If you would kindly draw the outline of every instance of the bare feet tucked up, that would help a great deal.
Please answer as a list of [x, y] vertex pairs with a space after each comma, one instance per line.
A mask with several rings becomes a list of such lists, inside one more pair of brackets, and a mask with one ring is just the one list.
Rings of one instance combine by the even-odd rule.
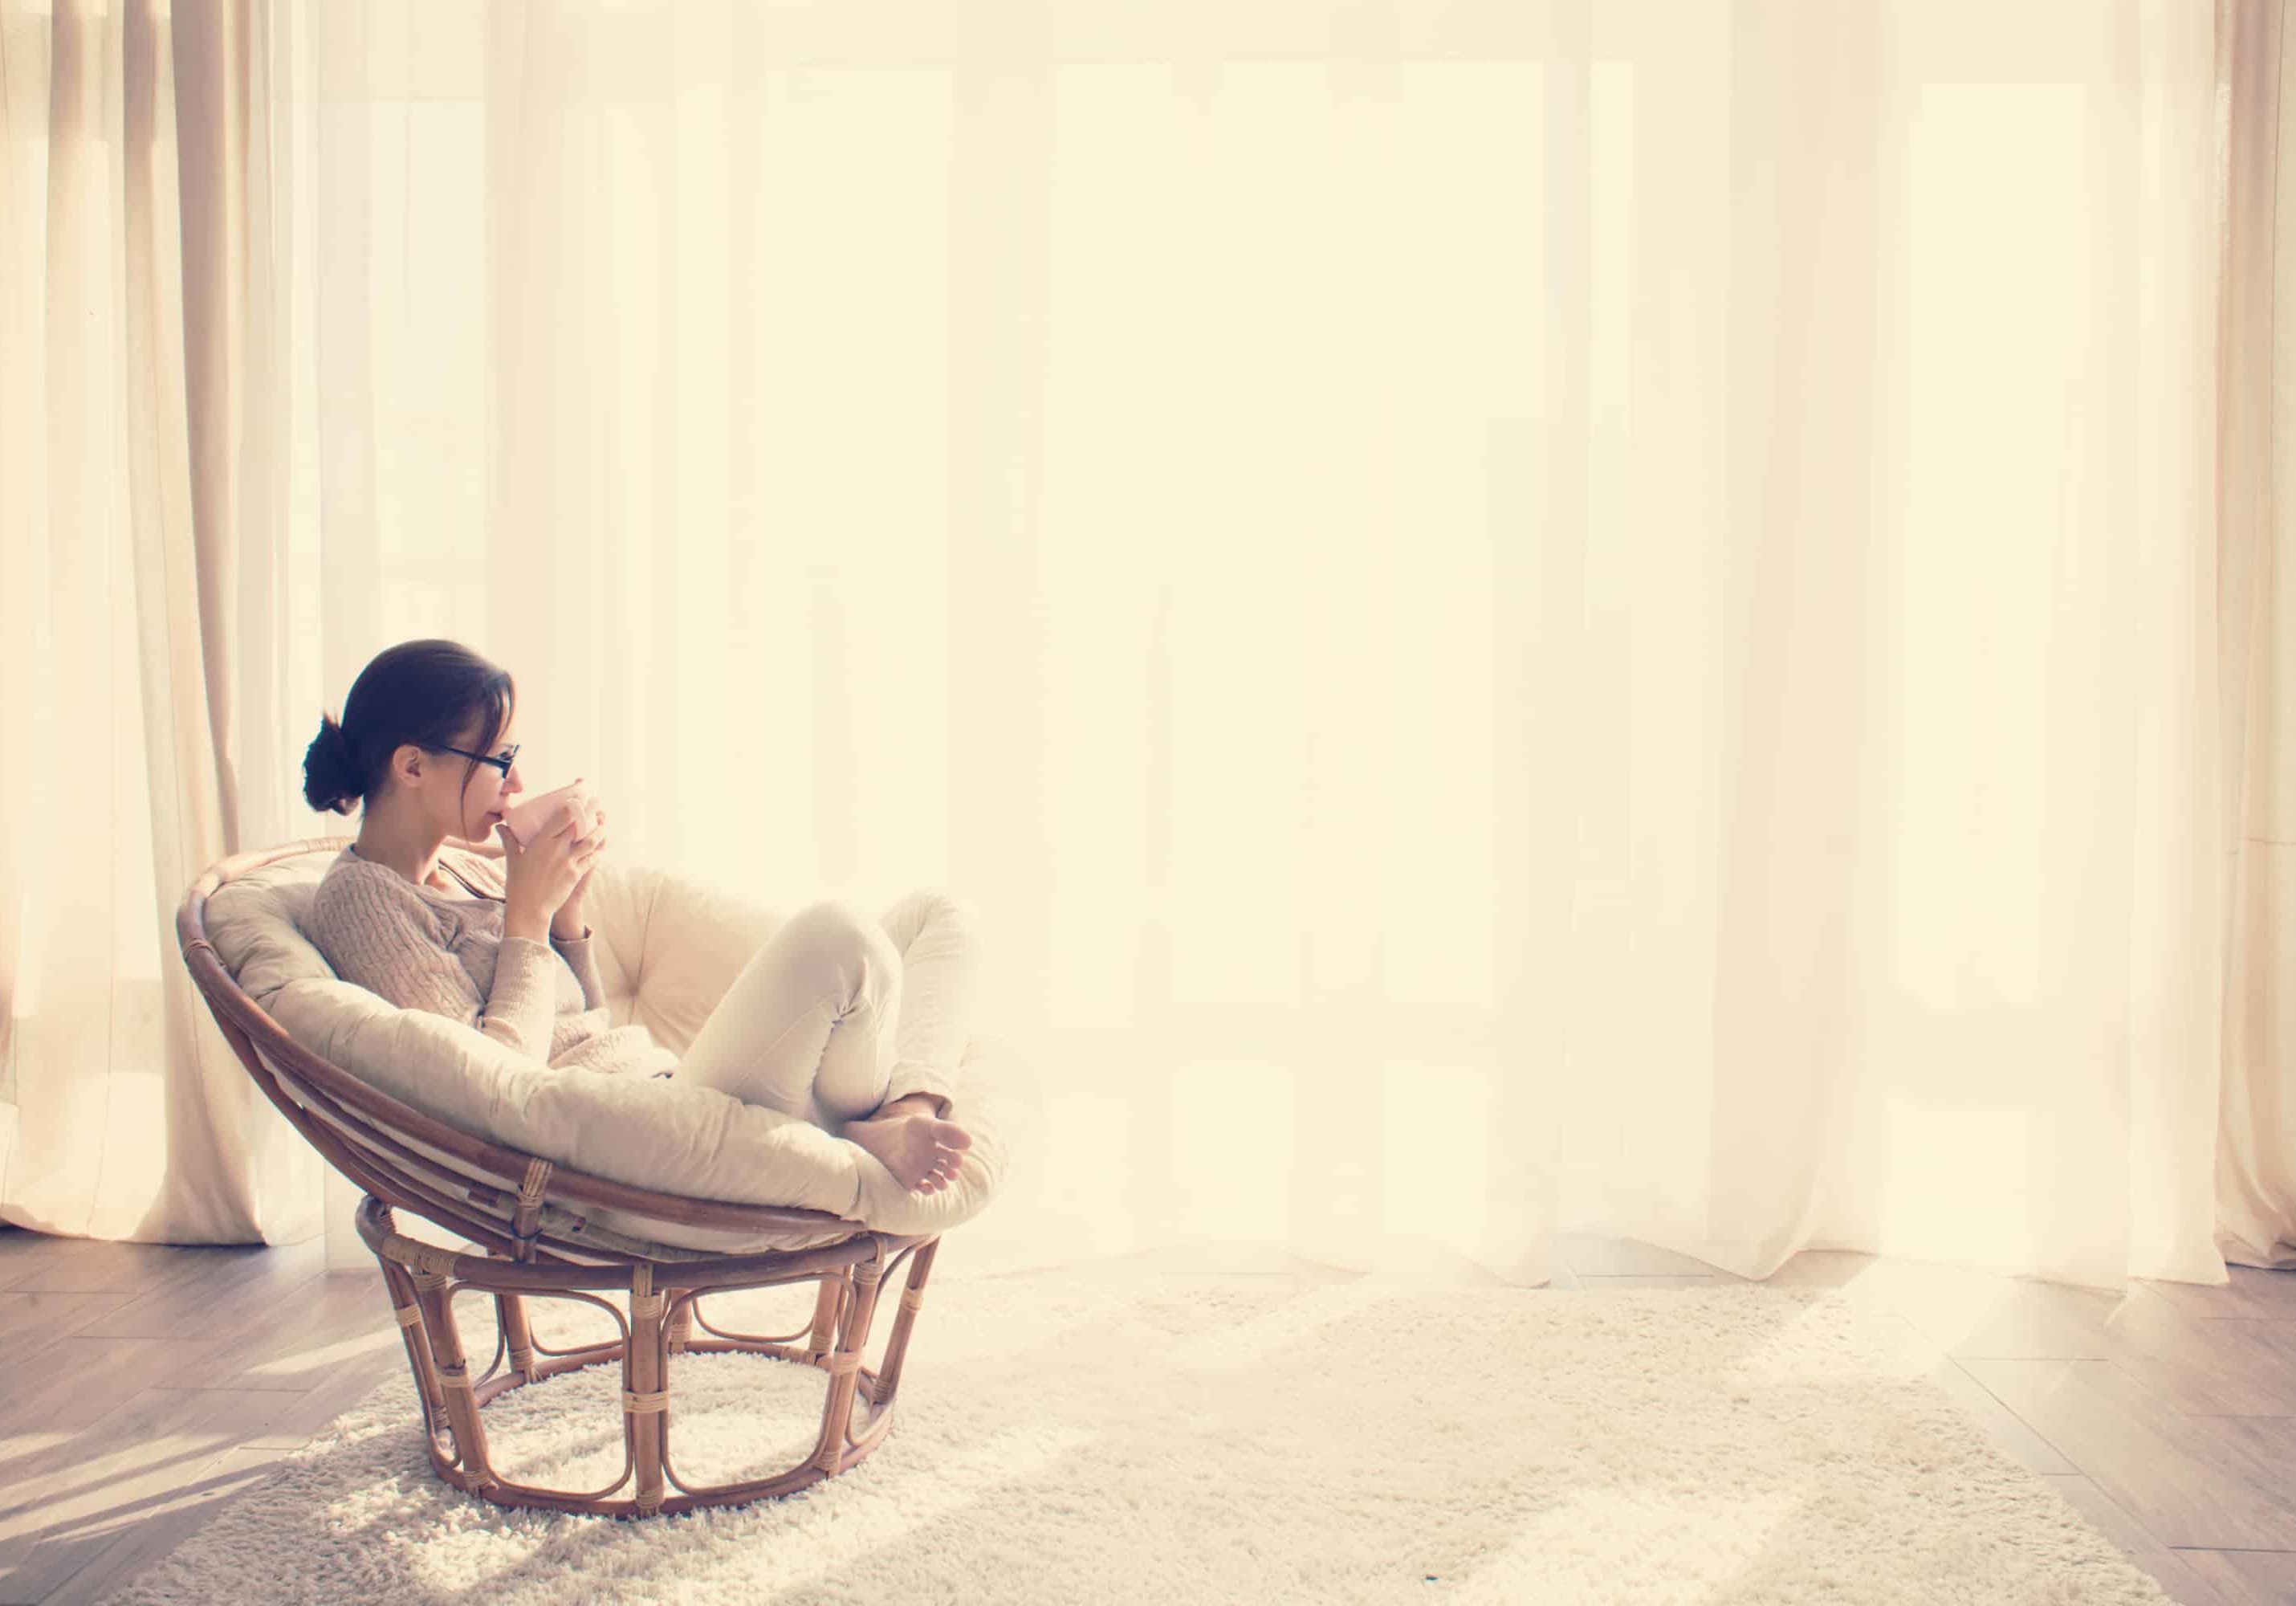
[[924, 1114], [903, 1113], [882, 1115], [847, 1124], [842, 1135], [863, 1147], [888, 1168], [904, 1188], [929, 1194], [939, 1191], [956, 1176], [964, 1150], [971, 1147], [973, 1140], [959, 1124]]

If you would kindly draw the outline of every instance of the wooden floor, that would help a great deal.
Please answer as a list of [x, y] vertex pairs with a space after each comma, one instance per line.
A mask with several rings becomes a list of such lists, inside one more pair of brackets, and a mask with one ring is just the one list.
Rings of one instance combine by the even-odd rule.
[[[324, 1272], [318, 1241], [281, 1248], [188, 1248], [62, 1240], [7, 1229], [0, 1240], [0, 1606], [96, 1601], [179, 1541], [405, 1363], [375, 1272]], [[2296, 1274], [2233, 1268], [2230, 1288], [2135, 1282], [2124, 1297], [1858, 1253], [1807, 1252], [1767, 1281], [1774, 1286], [1836, 1287], [1929, 1361], [1932, 1377], [1980, 1420], [1998, 1444], [2054, 1487], [2185, 1606], [2247, 1606], [2296, 1602]], [[1665, 1250], [1629, 1241], [1569, 1234], [1553, 1289], [1697, 1285], [1738, 1280]], [[1329, 1281], [1354, 1275], [1285, 1256], [1197, 1245], [1098, 1266], [1098, 1275], [1275, 1275]], [[1462, 1263], [1455, 1279], [1464, 1285], [1495, 1281]]]

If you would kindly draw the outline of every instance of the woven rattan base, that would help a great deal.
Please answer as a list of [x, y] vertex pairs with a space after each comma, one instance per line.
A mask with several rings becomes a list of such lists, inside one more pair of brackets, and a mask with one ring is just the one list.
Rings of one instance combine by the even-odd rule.
[[[591, 1265], [447, 1250], [398, 1233], [388, 1204], [369, 1194], [357, 1211], [358, 1231], [380, 1262], [417, 1387], [429, 1457], [443, 1481], [500, 1505], [636, 1517], [742, 1503], [787, 1495], [851, 1468], [870, 1454], [889, 1431], [903, 1357], [939, 1240], [865, 1231], [841, 1242], [805, 1250], [656, 1262], [638, 1256]], [[830, 1373], [821, 1431], [808, 1458], [776, 1476], [726, 1485], [693, 1487], [678, 1478], [671, 1458], [668, 1356], [684, 1352], [748, 1354], [816, 1367]], [[490, 1464], [481, 1411], [504, 1392], [559, 1373], [606, 1363], [621, 1366], [625, 1465], [614, 1484], [589, 1491], [556, 1490], [505, 1479]], [[820, 1283], [810, 1329], [778, 1336], [721, 1332], [700, 1313], [702, 1294], [807, 1281]], [[615, 1317], [619, 1338], [562, 1352], [535, 1343], [524, 1305], [529, 1297], [567, 1298], [598, 1305]], [[501, 1340], [487, 1370], [473, 1378], [453, 1314], [452, 1295], [467, 1287], [496, 1298]], [[913, 1261], [880, 1370], [861, 1363], [882, 1285], [905, 1259]], [[589, 1289], [628, 1292], [626, 1313]], [[855, 1431], [855, 1399], [866, 1408]]]

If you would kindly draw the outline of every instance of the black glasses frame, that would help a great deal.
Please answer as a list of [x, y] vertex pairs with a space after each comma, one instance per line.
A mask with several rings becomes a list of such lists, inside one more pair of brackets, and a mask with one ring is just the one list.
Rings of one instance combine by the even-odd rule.
[[501, 755], [485, 755], [443, 745], [435, 745], [429, 750], [450, 753], [496, 767], [506, 778], [514, 762], [521, 744], [513, 744]]

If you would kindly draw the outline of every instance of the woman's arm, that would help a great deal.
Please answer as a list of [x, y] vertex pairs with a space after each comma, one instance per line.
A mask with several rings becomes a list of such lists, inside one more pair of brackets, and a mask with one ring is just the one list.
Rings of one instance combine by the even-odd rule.
[[332, 876], [311, 908], [308, 934], [340, 979], [361, 986], [399, 1009], [415, 1009], [453, 1018], [544, 1065], [549, 1060], [556, 1013], [556, 949], [528, 939], [506, 936], [501, 941], [490, 992], [483, 996], [457, 954], [439, 945], [434, 916], [403, 879], [387, 867], [363, 867]]

